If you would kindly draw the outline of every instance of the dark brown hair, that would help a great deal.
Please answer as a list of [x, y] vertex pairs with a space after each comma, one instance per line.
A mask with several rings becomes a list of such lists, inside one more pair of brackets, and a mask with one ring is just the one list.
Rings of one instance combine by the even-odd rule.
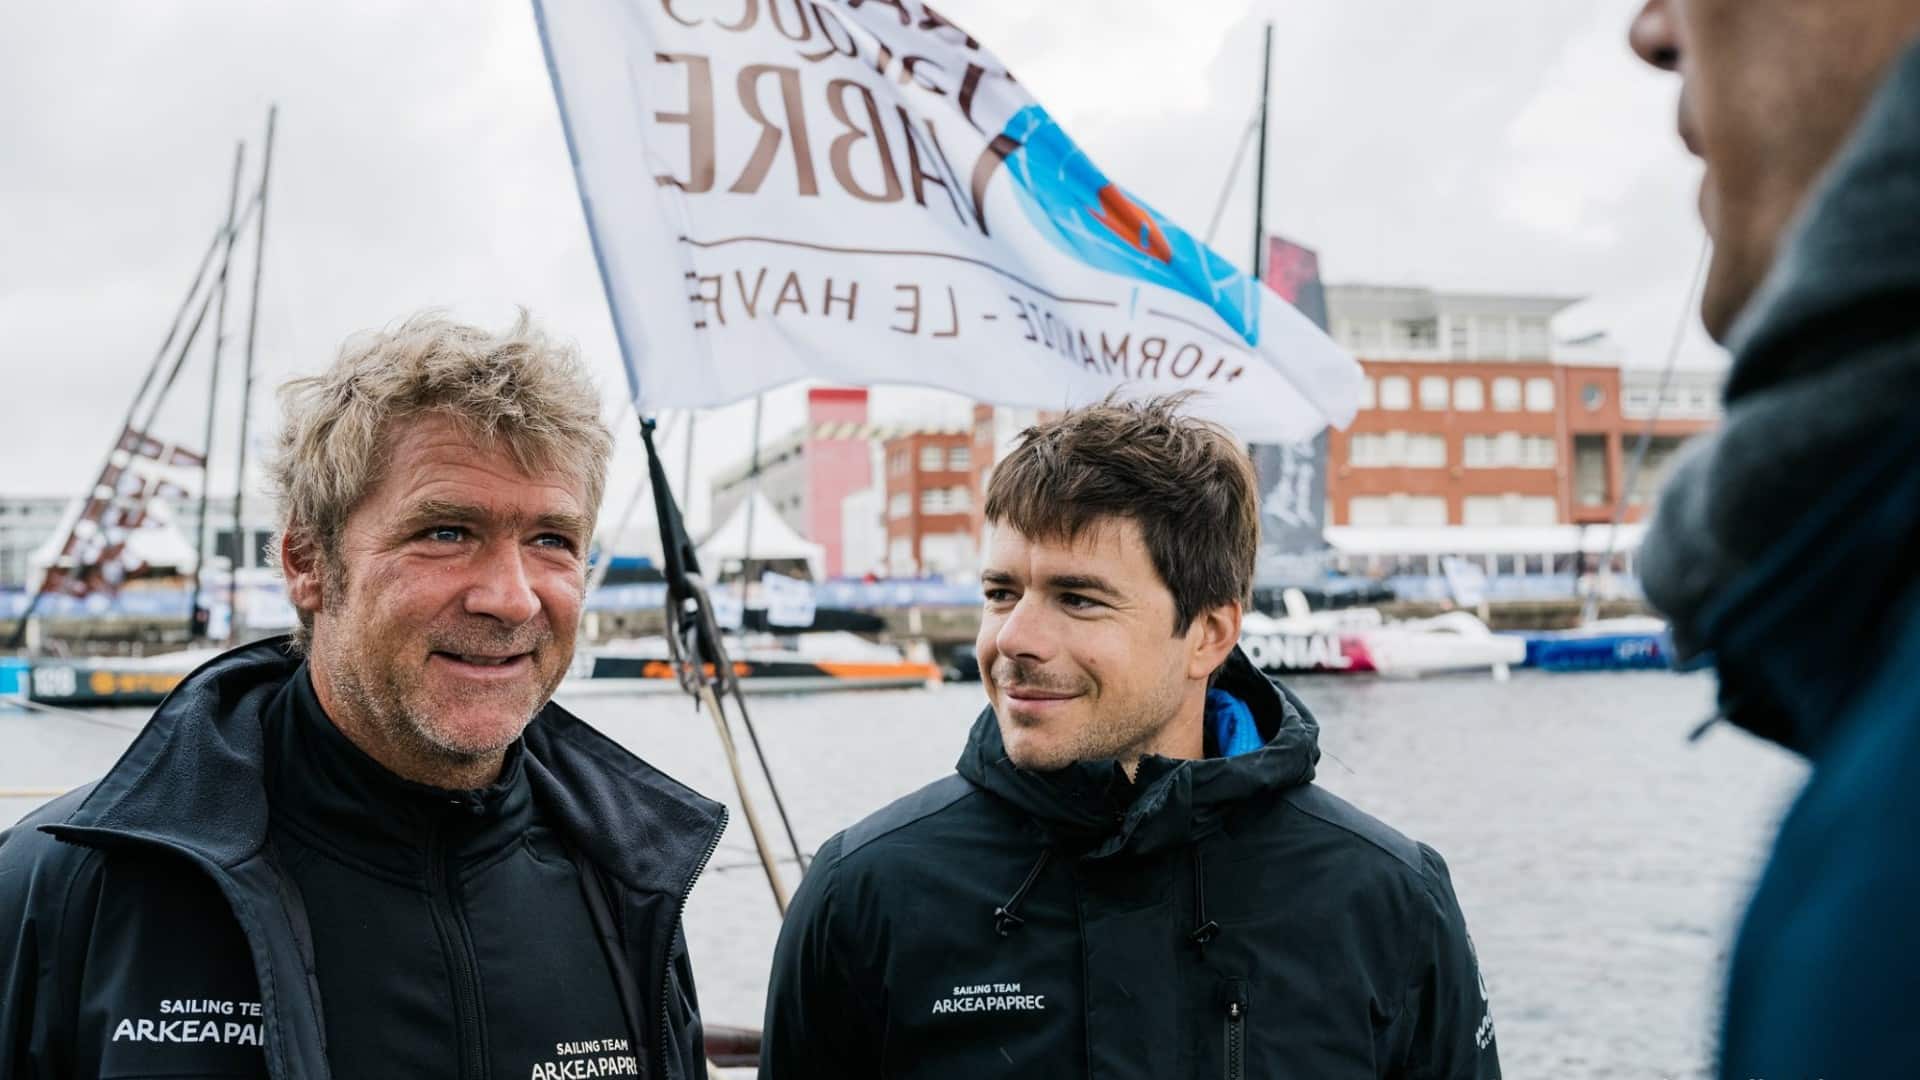
[[1248, 453], [1224, 428], [1178, 413], [1189, 393], [1135, 401], [1109, 399], [1023, 431], [1018, 446], [993, 469], [983, 514], [991, 525], [1009, 525], [1035, 540], [1070, 543], [1106, 518], [1127, 518], [1138, 524], [1155, 569], [1174, 597], [1176, 634], [1184, 633], [1198, 614], [1224, 604], [1249, 601], [1259, 532], [1257, 481]]

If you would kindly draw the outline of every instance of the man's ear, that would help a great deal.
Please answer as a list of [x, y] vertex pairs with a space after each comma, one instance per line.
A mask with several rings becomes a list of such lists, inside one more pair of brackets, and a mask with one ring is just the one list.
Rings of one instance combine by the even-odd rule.
[[324, 593], [322, 561], [298, 526], [290, 526], [279, 538], [280, 563], [288, 600], [297, 610], [310, 615], [322, 610]]
[[1206, 679], [1223, 664], [1239, 640], [1244, 610], [1241, 603], [1236, 601], [1203, 611], [1196, 616], [1188, 632], [1189, 659], [1188, 678]]

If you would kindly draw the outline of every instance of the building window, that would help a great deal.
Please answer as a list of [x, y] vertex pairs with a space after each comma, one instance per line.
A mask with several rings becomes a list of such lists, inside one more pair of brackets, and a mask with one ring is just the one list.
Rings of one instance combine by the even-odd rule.
[[1520, 380], [1512, 377], [1497, 377], [1492, 382], [1492, 400], [1494, 410], [1508, 412], [1519, 411], [1522, 404], [1522, 390]]
[[1427, 376], [1421, 378], [1419, 388], [1421, 409], [1432, 411], [1444, 411], [1448, 408], [1449, 394], [1449, 381], [1443, 376]]
[[1527, 380], [1525, 388], [1525, 402], [1527, 410], [1533, 412], [1553, 412], [1555, 405], [1555, 389], [1553, 380], [1545, 377], [1535, 377]]
[[1453, 388], [1453, 405], [1456, 410], [1472, 412], [1481, 411], [1484, 407], [1484, 385], [1479, 378], [1468, 376], [1456, 379]]
[[921, 449], [919, 467], [921, 472], [930, 472], [941, 471], [943, 467], [944, 455], [942, 448], [935, 446], [926, 446]]
[[1416, 496], [1404, 494], [1395, 494], [1384, 496], [1357, 496], [1349, 500], [1349, 521], [1355, 527], [1427, 527], [1447, 525], [1447, 504], [1444, 496]]
[[1550, 436], [1525, 436], [1511, 431], [1493, 436], [1479, 435], [1466, 436], [1463, 446], [1463, 464], [1469, 468], [1554, 468], [1557, 464], [1557, 445]]
[[911, 515], [911, 498], [908, 492], [897, 492], [890, 497], [888, 508], [888, 515], [890, 519], [902, 519]]
[[1478, 354], [1483, 357], [1501, 359], [1510, 358], [1510, 339], [1509, 320], [1504, 317], [1484, 317], [1477, 320]]
[[1608, 489], [1608, 468], [1605, 436], [1597, 435], [1577, 435], [1575, 439], [1575, 453], [1573, 485], [1575, 502], [1580, 506], [1589, 508], [1604, 507], [1611, 501]]
[[1386, 410], [1401, 411], [1410, 409], [1412, 401], [1412, 390], [1410, 380], [1404, 376], [1386, 376], [1381, 379], [1379, 385], [1379, 407]]
[[[1462, 506], [1462, 522], [1468, 526], [1493, 527], [1537, 527], [1557, 524], [1557, 501], [1551, 496], [1528, 496], [1515, 493], [1465, 497]], [[1502, 556], [1502, 572], [1519, 569], [1511, 556]]]
[[1384, 343], [1383, 324], [1377, 320], [1366, 320], [1346, 323], [1345, 343], [1352, 351], [1362, 354], [1377, 354]]
[[920, 498], [920, 510], [923, 515], [941, 514], [945, 512], [946, 498], [946, 490], [939, 488], [928, 488], [922, 491]]
[[1376, 408], [1377, 396], [1377, 389], [1376, 380], [1371, 376], [1364, 376], [1360, 392], [1360, 399], [1358, 409], [1363, 410], [1371, 410]]
[[1551, 341], [1549, 325], [1545, 319], [1535, 318], [1524, 318], [1517, 321], [1516, 353], [1519, 357], [1527, 359], [1548, 359], [1551, 352]]
[[969, 446], [958, 446], [951, 449], [947, 454], [948, 470], [958, 472], [967, 471], [970, 467], [971, 455]]
[[1467, 358], [1471, 352], [1470, 323], [1464, 318], [1456, 316], [1449, 319], [1449, 354], [1455, 358]]
[[1443, 435], [1395, 431], [1383, 433], [1354, 435], [1351, 440], [1348, 464], [1358, 468], [1407, 467], [1416, 468], [1444, 468], [1447, 463], [1447, 442]]
[[1392, 333], [1392, 343], [1400, 352], [1430, 353], [1438, 349], [1438, 328], [1436, 320], [1397, 321], [1391, 323]]

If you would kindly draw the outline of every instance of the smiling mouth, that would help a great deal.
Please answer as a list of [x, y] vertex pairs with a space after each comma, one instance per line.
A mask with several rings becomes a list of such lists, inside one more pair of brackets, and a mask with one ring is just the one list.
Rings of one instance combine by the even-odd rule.
[[1009, 701], [1025, 704], [1043, 704], [1071, 700], [1082, 695], [1075, 693], [1064, 693], [1028, 690], [1016, 688], [1005, 688], [1004, 692]]
[[530, 654], [522, 653], [500, 656], [496, 656], [435, 651], [432, 656], [463, 665], [475, 667], [496, 669], [512, 666], [527, 658]]

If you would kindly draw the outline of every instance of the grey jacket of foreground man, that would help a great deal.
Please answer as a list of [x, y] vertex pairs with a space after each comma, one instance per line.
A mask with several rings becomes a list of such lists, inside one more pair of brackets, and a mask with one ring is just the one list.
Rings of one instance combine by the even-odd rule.
[[[265, 1073], [280, 1080], [316, 1080], [330, 1076], [326, 1018], [368, 1006], [354, 994], [321, 1000], [309, 913], [271, 839], [266, 778], [268, 717], [305, 674], [280, 638], [226, 653], [192, 674], [169, 696], [120, 760], [99, 782], [61, 797], [0, 835], [0, 1078], [24, 1080], [90, 1076], [246, 1076]], [[679, 921], [687, 893], [726, 823], [722, 808], [672, 781], [557, 706], [548, 705], [525, 730], [518, 762], [542, 816], [587, 874], [573, 879], [587, 900], [598, 940], [559, 942], [612, 972], [638, 1071], [619, 1074], [680, 1078], [705, 1076], [702, 1031]], [[425, 1033], [415, 1023], [439, 1029], [455, 1011], [446, 972], [394, 968], [393, 979], [413, 979], [432, 1001], [414, 1016], [363, 1017], [360, 1025], [405, 1054]], [[554, 896], [500, 897], [517, 914], [499, 934], [538, 935]], [[519, 1018], [521, 1032], [567, 1028], [581, 1006], [560, 996], [533, 1004], [544, 1015]], [[396, 906], [360, 915], [416, 914], [429, 900], [404, 888], [369, 892], [363, 903]], [[475, 931], [467, 947], [482, 967], [517, 943]], [[524, 838], [491, 865], [532, 852], [533, 838]], [[450, 1055], [437, 1075], [454, 1075], [461, 1065]], [[343, 958], [378, 967], [379, 957]], [[229, 987], [214, 1000], [205, 987]]]
[[979, 717], [955, 775], [907, 797], [825, 843], [797, 893], [776, 951], [766, 1017], [762, 1078], [986, 1077], [1196, 1078], [1496, 1077], [1499, 1069], [1487, 994], [1441, 857], [1310, 783], [1318, 753], [1314, 720], [1235, 652], [1218, 685], [1250, 706], [1266, 742], [1263, 748], [1234, 757], [1193, 761], [1146, 758], [1133, 785], [1112, 761], [1080, 764], [1050, 775], [1017, 770], [1007, 758], [992, 711]]
[[1718, 669], [1722, 710], [1733, 722], [1810, 757], [1813, 775], [1784, 822], [1736, 943], [1726, 1000], [1722, 1077], [1920, 1077], [1920, 1040], [1913, 1035], [1913, 1004], [1920, 991], [1920, 843], [1920, 358], [1920, 50], [1903, 60], [1784, 244], [1780, 261], [1736, 328], [1725, 426], [1689, 452], [1669, 483], [1641, 556], [1648, 596], [1673, 619], [1676, 640], [1690, 656], [1710, 656]]

